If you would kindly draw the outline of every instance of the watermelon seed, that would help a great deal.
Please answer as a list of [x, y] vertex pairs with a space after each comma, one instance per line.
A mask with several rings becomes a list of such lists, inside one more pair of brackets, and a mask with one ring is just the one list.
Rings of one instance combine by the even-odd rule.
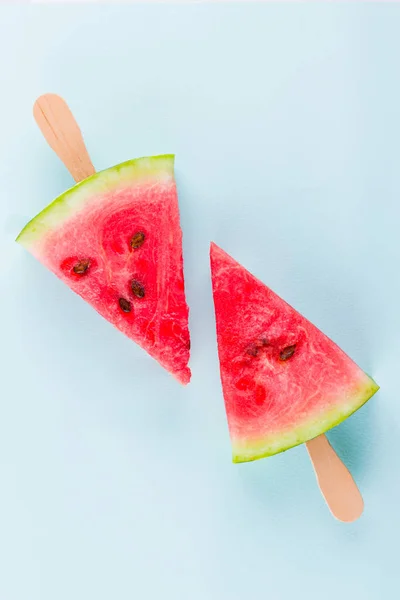
[[249, 345], [246, 350], [246, 354], [254, 357], [258, 355], [260, 349], [269, 345], [268, 339], [264, 337]]
[[285, 361], [289, 359], [294, 355], [296, 348], [296, 344], [285, 347], [280, 353], [280, 360]]
[[142, 232], [137, 232], [131, 239], [130, 244], [132, 249], [136, 249], [140, 248], [143, 244], [145, 240], [145, 234]]
[[131, 303], [127, 300], [123, 298], [119, 298], [119, 305], [123, 312], [128, 313], [131, 311]]
[[73, 270], [75, 274], [82, 275], [88, 270], [90, 262], [89, 260], [80, 260], [73, 268]]
[[142, 284], [141, 284], [136, 280], [132, 280], [131, 285], [132, 292], [133, 292], [135, 296], [139, 298], [143, 298], [145, 295], [145, 290]]
[[247, 354], [254, 357], [258, 355], [258, 348], [256, 344], [253, 344], [247, 348], [246, 353]]

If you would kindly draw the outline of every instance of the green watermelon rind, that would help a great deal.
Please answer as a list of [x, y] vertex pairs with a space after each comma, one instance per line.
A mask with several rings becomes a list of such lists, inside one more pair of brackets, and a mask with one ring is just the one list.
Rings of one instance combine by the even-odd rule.
[[174, 179], [174, 155], [169, 153], [164, 155], [152, 156], [130, 160], [96, 173], [74, 186], [58, 197], [27, 224], [15, 240], [27, 249], [31, 248], [49, 232], [61, 226], [63, 222], [79, 211], [89, 202], [101, 195], [144, 181], [160, 181]]
[[315, 415], [310, 418], [295, 428], [285, 433], [281, 431], [277, 433], [275, 437], [271, 436], [258, 440], [247, 440], [246, 443], [241, 443], [237, 438], [232, 440], [233, 455], [232, 457], [233, 463], [240, 463], [249, 462], [284, 452], [289, 449], [304, 443], [324, 433], [334, 427], [338, 425], [363, 406], [380, 388], [373, 379], [366, 375], [367, 381], [355, 391], [354, 395], [343, 405], [342, 399], [338, 402], [338, 406], [330, 411]]

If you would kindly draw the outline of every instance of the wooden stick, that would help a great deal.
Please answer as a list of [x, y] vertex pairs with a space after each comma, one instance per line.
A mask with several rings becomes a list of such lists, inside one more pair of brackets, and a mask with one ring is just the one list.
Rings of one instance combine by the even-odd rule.
[[60, 96], [53, 94], [46, 94], [38, 98], [34, 105], [33, 111], [34, 117], [45, 138], [50, 146], [56, 153], [67, 168], [76, 182], [78, 182], [94, 174], [95, 170], [85, 146], [81, 132], [66, 102]]
[[334, 517], [343, 522], [351, 522], [359, 518], [363, 512], [364, 504], [360, 492], [349, 471], [333, 449], [325, 435], [323, 434], [314, 439], [307, 442], [306, 446], [316, 474], [317, 479], [321, 492], [325, 499], [328, 506]]

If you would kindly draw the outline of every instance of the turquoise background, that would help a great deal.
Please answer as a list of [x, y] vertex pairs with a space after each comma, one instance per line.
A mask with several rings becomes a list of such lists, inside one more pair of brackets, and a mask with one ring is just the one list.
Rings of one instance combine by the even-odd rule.
[[[398, 597], [400, 397], [398, 387], [400, 352], [400, 197], [400, 87], [398, 81], [400, 6], [378, 5], [246, 5], [50, 6], [0, 7], [0, 234], [1, 395], [0, 410], [0, 600], [229, 600], [262, 599], [391, 600]], [[71, 177], [42, 138], [31, 116], [34, 98], [48, 90], [65, 96], [82, 128], [94, 164], [99, 169], [139, 155], [175, 152], [182, 218], [187, 289], [191, 312], [193, 382], [184, 389], [137, 347], [112, 328], [13, 241], [21, 226], [71, 183]], [[319, 492], [304, 446], [255, 464], [233, 466], [218, 373], [207, 247], [212, 238], [319, 326], [381, 384], [381, 390], [371, 402], [328, 436], [350, 468], [365, 498], [365, 515], [353, 525], [338, 524], [330, 515]]]

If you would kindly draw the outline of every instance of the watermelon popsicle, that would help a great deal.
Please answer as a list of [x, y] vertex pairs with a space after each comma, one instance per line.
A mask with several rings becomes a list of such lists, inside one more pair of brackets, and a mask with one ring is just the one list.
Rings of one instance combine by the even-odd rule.
[[188, 324], [188, 308], [185, 297], [183, 269], [182, 242], [177, 194], [174, 176], [174, 155], [165, 155], [135, 159], [96, 173], [85, 146], [79, 127], [63, 99], [53, 94], [46, 94], [38, 99], [34, 106], [34, 116], [46, 140], [67, 167], [77, 184], [59, 197], [27, 224], [16, 240], [120, 331], [141, 346], [182, 384], [187, 384], [190, 379], [189, 359], [190, 343]]
[[378, 389], [377, 384], [356, 365], [337, 345], [218, 246], [211, 243], [210, 256], [221, 378], [231, 440], [234, 462], [245, 462], [276, 454], [305, 442], [313, 463], [321, 490], [333, 514], [340, 520], [352, 521], [362, 514], [363, 501], [351, 475], [329, 444], [324, 432], [341, 422], [362, 406]]

